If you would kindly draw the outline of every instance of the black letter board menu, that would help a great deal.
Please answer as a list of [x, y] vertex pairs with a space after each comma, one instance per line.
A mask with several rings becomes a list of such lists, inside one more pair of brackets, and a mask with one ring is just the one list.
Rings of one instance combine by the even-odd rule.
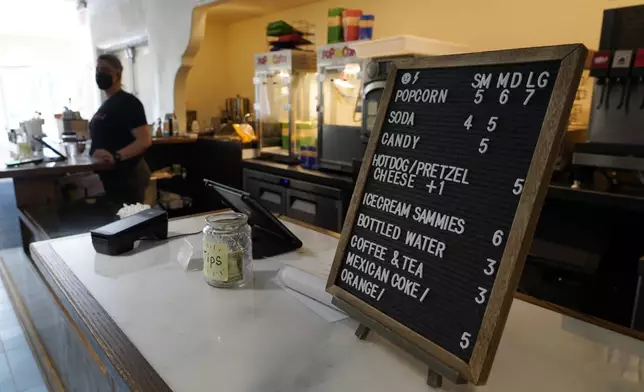
[[376, 321], [476, 384], [485, 383], [496, 351], [544, 198], [578, 84], [586, 54], [583, 45], [567, 45], [405, 60], [396, 63], [389, 76], [374, 131], [370, 140], [328, 281], [328, 291], [353, 309]]

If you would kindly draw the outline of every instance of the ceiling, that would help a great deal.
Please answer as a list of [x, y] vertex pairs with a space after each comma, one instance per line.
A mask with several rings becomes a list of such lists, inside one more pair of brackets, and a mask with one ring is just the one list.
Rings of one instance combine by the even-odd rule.
[[209, 18], [219, 20], [228, 24], [256, 17], [286, 9], [293, 8], [312, 3], [320, 0], [273, 0], [269, 1], [265, 0], [218, 0], [207, 6], [209, 9]]

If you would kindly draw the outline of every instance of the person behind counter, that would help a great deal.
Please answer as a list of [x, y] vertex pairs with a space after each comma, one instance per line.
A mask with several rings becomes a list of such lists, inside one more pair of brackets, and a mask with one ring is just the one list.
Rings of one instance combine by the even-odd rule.
[[96, 162], [114, 164], [113, 169], [98, 173], [105, 189], [106, 194], [109, 200], [119, 204], [123, 203], [132, 204], [144, 201], [144, 197], [150, 176], [150, 170], [142, 155], [152, 144], [151, 133], [148, 127], [144, 107], [138, 98], [131, 94], [122, 90], [121, 80], [123, 69], [121, 62], [115, 55], [107, 54], [98, 56], [96, 70], [96, 82], [99, 88], [106, 93], [107, 99], [98, 110], [91, 120], [89, 127], [92, 141], [90, 154]]

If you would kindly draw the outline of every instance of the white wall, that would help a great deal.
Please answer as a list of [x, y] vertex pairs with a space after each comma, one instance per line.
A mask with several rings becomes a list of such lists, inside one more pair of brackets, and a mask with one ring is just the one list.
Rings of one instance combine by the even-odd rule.
[[219, 0], [212, 1], [180, 0], [88, 0], [88, 12], [93, 44], [98, 47], [126, 41], [143, 36], [148, 37], [152, 68], [148, 71], [155, 75], [156, 83], [154, 106], [151, 110], [155, 118], [174, 111], [174, 86], [176, 74], [181, 64], [181, 58], [187, 46], [191, 30], [191, 23], [192, 11], [195, 6], [206, 3], [214, 3]]
[[131, 60], [127, 55], [126, 50], [121, 50], [115, 53], [119, 58], [123, 66], [122, 85], [123, 89], [135, 95], [142, 103], [144, 107], [148, 124], [152, 124], [156, 119], [154, 109], [156, 102], [156, 76], [151, 74], [148, 69], [155, 69], [154, 60], [147, 45], [142, 45], [135, 48], [135, 60], [133, 65]]

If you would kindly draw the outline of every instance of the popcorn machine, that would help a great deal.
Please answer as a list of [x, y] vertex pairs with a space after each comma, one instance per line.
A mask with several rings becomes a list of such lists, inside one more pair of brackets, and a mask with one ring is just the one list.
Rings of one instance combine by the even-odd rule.
[[354, 160], [361, 160], [364, 154], [365, 146], [361, 139], [361, 89], [362, 85], [361, 74], [361, 60], [356, 57], [355, 51], [346, 42], [318, 47], [318, 66], [319, 95], [318, 120], [318, 155], [319, 165], [321, 169], [341, 171], [351, 173]]
[[255, 97], [256, 129], [259, 135], [258, 150], [258, 156], [286, 163], [295, 163], [298, 159], [301, 146], [315, 145], [317, 137], [317, 89], [315, 56], [313, 52], [285, 50], [255, 54], [255, 75], [253, 80], [255, 87]]

